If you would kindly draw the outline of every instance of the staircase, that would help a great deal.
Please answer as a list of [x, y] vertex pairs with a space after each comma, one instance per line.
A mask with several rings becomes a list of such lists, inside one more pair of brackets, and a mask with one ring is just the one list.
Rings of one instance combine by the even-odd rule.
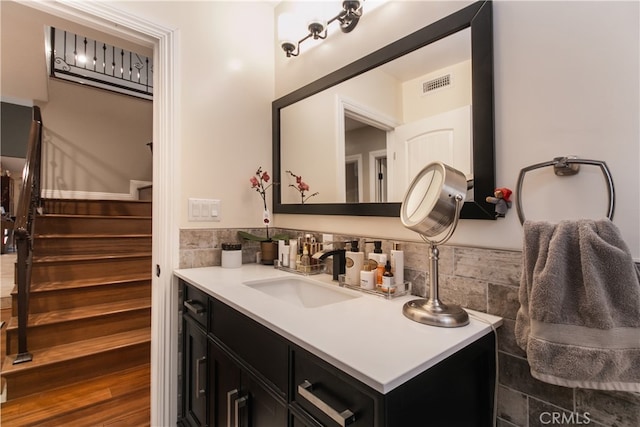
[[13, 365], [17, 350], [17, 293], [12, 294], [12, 317], [6, 329], [6, 356], [2, 366], [1, 376], [6, 387], [6, 401], [1, 407], [3, 427], [33, 425], [149, 425], [151, 289], [151, 203], [147, 201], [109, 201], [49, 199], [44, 201], [43, 213], [36, 218], [28, 326], [28, 347], [33, 356], [33, 361]]

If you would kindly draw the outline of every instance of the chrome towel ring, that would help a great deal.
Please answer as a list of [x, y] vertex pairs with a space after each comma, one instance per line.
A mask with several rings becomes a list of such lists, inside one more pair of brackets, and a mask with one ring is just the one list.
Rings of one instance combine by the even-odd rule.
[[566, 176], [578, 174], [580, 164], [599, 166], [608, 184], [608, 210], [607, 217], [611, 220], [613, 219], [615, 204], [615, 194], [613, 180], [609, 169], [604, 161], [584, 159], [568, 156], [570, 157], [556, 157], [551, 161], [535, 164], [521, 169], [518, 177], [516, 193], [516, 203], [517, 213], [521, 224], [524, 224], [525, 218], [522, 206], [522, 187], [524, 179], [526, 173], [533, 170], [553, 165], [555, 174], [559, 176]]

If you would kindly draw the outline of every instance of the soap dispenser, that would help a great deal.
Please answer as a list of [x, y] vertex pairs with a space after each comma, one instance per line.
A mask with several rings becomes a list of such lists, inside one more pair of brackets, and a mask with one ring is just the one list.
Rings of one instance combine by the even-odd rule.
[[359, 251], [358, 240], [352, 240], [350, 250], [346, 252], [345, 283], [351, 286], [360, 286], [360, 273], [363, 269], [364, 261], [364, 253]]

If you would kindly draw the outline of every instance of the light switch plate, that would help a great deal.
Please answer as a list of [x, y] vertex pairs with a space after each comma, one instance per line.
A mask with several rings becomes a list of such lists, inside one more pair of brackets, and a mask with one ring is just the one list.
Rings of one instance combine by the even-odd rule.
[[189, 221], [220, 221], [221, 211], [221, 201], [217, 199], [203, 199], [189, 198], [188, 203], [188, 217]]

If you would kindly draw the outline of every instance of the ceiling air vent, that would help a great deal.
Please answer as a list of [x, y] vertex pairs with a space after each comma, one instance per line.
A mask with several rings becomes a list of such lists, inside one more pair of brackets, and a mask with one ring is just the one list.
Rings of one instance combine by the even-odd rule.
[[425, 95], [433, 92], [450, 86], [452, 82], [452, 78], [451, 74], [447, 74], [436, 78], [422, 83], [422, 94]]

